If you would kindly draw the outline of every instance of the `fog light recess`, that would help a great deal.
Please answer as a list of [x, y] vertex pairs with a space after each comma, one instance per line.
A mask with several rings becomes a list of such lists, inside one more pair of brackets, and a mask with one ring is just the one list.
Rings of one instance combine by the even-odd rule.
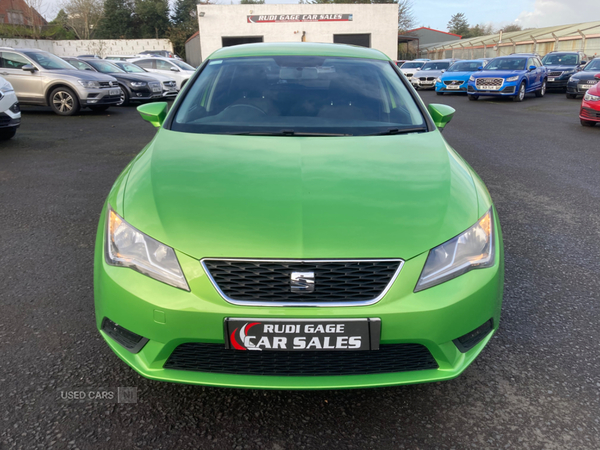
[[490, 319], [482, 325], [474, 330], [454, 340], [453, 342], [461, 353], [465, 353], [471, 349], [482, 340], [486, 337], [493, 328], [493, 321], [494, 320]]
[[128, 330], [105, 317], [103, 320], [101, 328], [103, 332], [104, 332], [125, 348], [132, 353], [138, 353], [149, 340]]

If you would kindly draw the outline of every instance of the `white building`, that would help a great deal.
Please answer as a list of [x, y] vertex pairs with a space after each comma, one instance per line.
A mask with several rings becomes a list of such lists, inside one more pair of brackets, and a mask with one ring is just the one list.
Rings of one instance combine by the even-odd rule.
[[186, 44], [186, 54], [189, 48], [193, 54], [187, 56], [188, 60], [200, 61], [205, 59], [212, 53], [222, 47], [246, 43], [261, 42], [313, 42], [336, 43], [359, 45], [380, 50], [392, 59], [397, 59], [398, 43], [398, 4], [265, 4], [235, 5], [198, 5], [199, 34]]

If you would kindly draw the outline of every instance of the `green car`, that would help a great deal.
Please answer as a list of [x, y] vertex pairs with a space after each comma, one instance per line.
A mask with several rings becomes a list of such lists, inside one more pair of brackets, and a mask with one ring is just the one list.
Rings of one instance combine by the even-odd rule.
[[342, 45], [296, 43], [243, 45], [216, 50], [195, 73], [168, 113], [166, 102], [139, 106], [141, 116], [159, 128], [155, 137], [117, 178], [101, 214], [96, 243], [94, 281], [97, 328], [114, 352], [141, 375], [156, 380], [237, 388], [298, 389], [362, 388], [448, 380], [461, 374], [477, 356], [498, 329], [503, 291], [503, 247], [498, 217], [486, 187], [470, 166], [447, 144], [440, 131], [450, 120], [455, 110], [442, 104], [426, 107], [392, 61], [377, 50]]

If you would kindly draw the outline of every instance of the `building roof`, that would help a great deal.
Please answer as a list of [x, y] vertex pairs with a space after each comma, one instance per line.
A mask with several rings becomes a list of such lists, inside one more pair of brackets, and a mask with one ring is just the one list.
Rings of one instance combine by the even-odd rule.
[[556, 39], [560, 40], [581, 39], [581, 32], [588, 38], [596, 38], [600, 37], [600, 21], [589, 22], [532, 29], [504, 33], [500, 33], [444, 43], [440, 43], [437, 47], [429, 47], [430, 52], [438, 49], [467, 48], [476, 46], [504, 44], [508, 45], [537, 42], [539, 43], [556, 41]]
[[462, 38], [462, 36], [457, 34], [442, 31], [426, 27], [420, 27], [410, 30], [406, 31], [405, 34], [409, 34], [416, 31], [423, 30], [427, 30], [445, 34], [458, 37], [458, 38]]
[[198, 36], [199, 36], [199, 31], [196, 31], [191, 37], [186, 40], [186, 44], [190, 41]]
[[340, 57], [348, 57], [383, 60], [390, 60], [385, 54], [378, 50], [362, 47], [339, 44], [311, 43], [293, 42], [291, 43], [267, 43], [245, 44], [221, 48], [208, 57], [211, 59], [218, 58], [225, 58], [257, 56], [298, 55]]

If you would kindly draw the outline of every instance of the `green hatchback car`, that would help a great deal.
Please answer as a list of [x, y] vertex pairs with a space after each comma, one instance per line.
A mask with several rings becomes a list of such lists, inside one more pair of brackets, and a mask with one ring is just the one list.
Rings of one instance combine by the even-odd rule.
[[97, 328], [114, 352], [141, 375], [155, 380], [239, 388], [298, 389], [329, 389], [385, 386], [446, 380], [460, 375], [483, 349], [499, 325], [503, 288], [503, 247], [498, 217], [486, 187], [470, 166], [447, 144], [440, 131], [452, 117], [454, 109], [443, 105], [425, 105], [392, 61], [377, 50], [332, 44], [246, 44], [217, 50], [202, 64], [168, 112], [166, 102], [139, 106], [141, 116], [159, 128], [155, 137], [118, 177], [102, 211], [96, 240], [94, 281]]

